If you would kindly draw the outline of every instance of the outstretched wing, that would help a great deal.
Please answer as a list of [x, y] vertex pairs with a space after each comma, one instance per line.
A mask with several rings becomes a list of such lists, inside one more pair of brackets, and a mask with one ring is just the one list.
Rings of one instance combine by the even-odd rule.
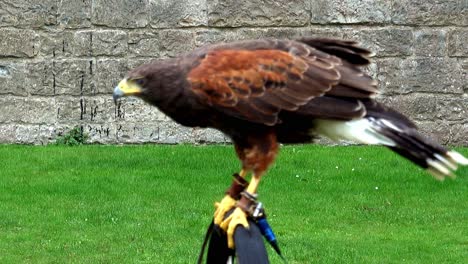
[[[367, 98], [377, 92], [375, 85], [371, 78], [364, 74], [353, 64], [335, 55], [331, 55], [309, 45], [292, 41], [271, 41], [269, 46], [265, 45], [260, 48], [255, 44], [252, 49], [244, 43], [239, 46], [221, 46], [207, 52], [196, 67], [188, 73], [188, 80], [194, 93], [211, 106], [227, 114], [253, 122], [269, 125], [274, 125], [278, 123], [278, 115], [282, 110], [293, 112], [310, 103], [313, 99], [326, 95], [337, 97]], [[363, 107], [352, 111], [365, 111]]]

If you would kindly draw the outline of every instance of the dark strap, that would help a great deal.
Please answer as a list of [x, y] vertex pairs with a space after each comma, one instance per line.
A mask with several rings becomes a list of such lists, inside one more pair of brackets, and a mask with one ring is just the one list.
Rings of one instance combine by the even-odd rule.
[[226, 194], [227, 194], [236, 200], [240, 199], [240, 195], [243, 190], [244, 192], [244, 190], [248, 184], [248, 182], [237, 173], [233, 175], [234, 178], [232, 183], [230, 187], [226, 192]]
[[206, 233], [202, 246], [198, 259], [197, 264], [202, 264], [205, 251], [207, 244], [212, 233], [214, 228], [214, 219], [213, 219], [210, 224], [206, 232]]

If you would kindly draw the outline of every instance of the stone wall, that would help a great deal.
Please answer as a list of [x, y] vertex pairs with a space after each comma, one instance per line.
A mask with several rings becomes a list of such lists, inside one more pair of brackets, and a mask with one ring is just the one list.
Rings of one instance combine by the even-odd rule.
[[0, 0], [0, 143], [24, 143], [43, 144], [53, 141], [57, 135], [75, 126], [82, 126], [95, 143], [130, 143], [221, 142], [227, 139], [216, 131], [184, 128], [175, 124], [157, 110], [135, 99], [127, 99], [118, 107], [114, 106], [111, 96], [112, 89], [130, 68], [156, 57], [170, 57], [207, 43], [263, 37], [291, 38], [312, 35], [356, 39], [376, 52], [375, 62], [366, 69], [380, 81], [382, 92], [381, 99], [414, 119], [425, 132], [447, 144], [468, 145], [468, 84], [467, 80], [468, 58], [468, 2], [464, 0], [295, 0], [95, 0], [65, 1], [55, 0]]

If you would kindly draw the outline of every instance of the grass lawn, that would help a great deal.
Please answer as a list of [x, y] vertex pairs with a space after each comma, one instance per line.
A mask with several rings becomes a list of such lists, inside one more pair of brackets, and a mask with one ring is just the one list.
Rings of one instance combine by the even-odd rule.
[[[0, 146], [0, 263], [195, 263], [205, 230], [212, 216], [214, 200], [219, 200], [231, 181], [230, 175], [240, 168], [231, 146], [148, 146], [90, 146], [74, 147], [52, 146]], [[355, 147], [289, 146], [283, 148], [275, 165], [263, 179], [260, 189], [260, 200], [264, 202], [272, 226], [278, 237], [280, 245], [289, 263], [465, 263], [468, 259], [468, 168], [460, 170], [458, 179], [438, 182], [423, 171], [384, 148]], [[271, 263], [281, 263], [280, 259], [270, 251]], [[468, 149], [457, 149], [466, 155]]]

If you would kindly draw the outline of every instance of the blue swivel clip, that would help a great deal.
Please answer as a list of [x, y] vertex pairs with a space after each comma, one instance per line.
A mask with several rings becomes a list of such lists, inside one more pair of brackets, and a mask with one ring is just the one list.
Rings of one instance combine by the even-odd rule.
[[285, 262], [287, 261], [286, 260], [281, 253], [276, 237], [271, 227], [267, 221], [265, 211], [261, 202], [258, 202], [252, 216], [255, 220], [258, 227], [259, 227], [260, 231], [265, 238], [268, 242], [273, 248], [276, 252], [283, 260]]

